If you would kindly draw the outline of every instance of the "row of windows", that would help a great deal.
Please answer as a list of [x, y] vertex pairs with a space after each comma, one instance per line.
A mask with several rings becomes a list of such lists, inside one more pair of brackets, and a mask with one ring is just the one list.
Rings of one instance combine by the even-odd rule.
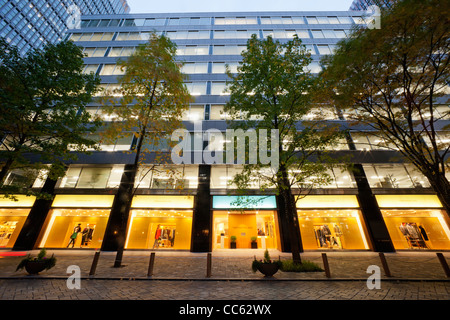
[[[363, 167], [371, 188], [430, 188], [429, 181], [411, 164], [364, 164]], [[171, 189], [181, 186], [185, 188], [198, 188], [198, 165], [180, 165], [178, 166], [165, 166], [161, 169], [151, 170], [147, 166], [142, 166], [137, 174], [135, 183], [138, 188]], [[70, 166], [65, 176], [58, 181], [57, 188], [115, 188], [119, 186], [124, 167], [123, 165], [112, 165], [110, 166]], [[213, 165], [211, 169], [211, 187], [222, 189], [235, 189], [236, 185], [230, 184], [233, 176], [241, 172], [242, 167], [238, 165]], [[6, 185], [25, 185], [37, 188], [42, 186], [46, 177], [45, 170], [34, 174], [17, 169], [10, 172], [6, 179]], [[327, 171], [332, 179], [329, 184], [320, 187], [324, 188], [356, 188], [354, 176], [347, 170], [339, 168], [334, 168]], [[258, 181], [251, 184], [250, 188], [261, 188]]]
[[[189, 30], [187, 31], [166, 31], [164, 34], [172, 40], [229, 39], [249, 39], [254, 34], [260, 37], [260, 30], [215, 30], [211, 31], [207, 30]], [[347, 37], [351, 30], [335, 30], [331, 29], [327, 30], [317, 30], [299, 29], [297, 30], [262, 30], [262, 36], [265, 38], [269, 36], [278, 39], [289, 39], [293, 38], [295, 34], [302, 39], [339, 39]], [[151, 32], [118, 32], [115, 38], [113, 32], [89, 32], [85, 33], [74, 33], [70, 35], [69, 39], [76, 42], [81, 41], [146, 41], [149, 39]], [[157, 36], [163, 32], [156, 32]]]
[[[246, 45], [214, 45], [210, 47], [209, 45], [194, 45], [190, 46], [177, 46], [177, 56], [194, 55], [210, 55], [210, 51], [212, 55], [241, 55], [246, 49]], [[133, 45], [129, 47], [111, 47], [109, 51], [107, 47], [86, 47], [82, 50], [87, 57], [126, 57], [132, 55], [136, 49]], [[314, 45], [306, 44], [305, 46], [307, 51], [311, 52], [311, 54], [329, 54], [333, 52], [336, 46], [332, 44], [324, 44], [316, 45], [317, 51]]]
[[82, 28], [102, 27], [116, 27], [121, 26], [125, 27], [162, 26], [175, 26], [182, 25], [186, 26], [205, 25], [244, 25], [289, 24], [361, 24], [366, 22], [359, 16], [355, 16], [351, 17], [347, 16], [260, 16], [260, 23], [255, 15], [250, 17], [193, 17], [167, 18], [152, 18], [120, 19], [106, 19], [84, 20], [80, 23]]
[[[190, 104], [189, 109], [183, 113], [182, 120], [186, 121], [193, 120], [229, 120], [230, 116], [224, 111], [224, 104]], [[387, 144], [387, 143], [376, 136], [365, 133], [352, 132], [351, 136], [356, 149], [364, 151], [369, 150], [391, 149], [394, 147]], [[326, 107], [314, 107], [302, 118], [305, 120], [339, 120], [338, 112], [334, 108]], [[103, 107], [88, 107], [87, 109], [90, 114], [98, 116], [105, 121], [111, 121], [111, 116], [106, 114], [102, 108]], [[443, 106], [436, 106], [435, 111], [436, 115], [442, 115], [442, 119], [450, 119], [450, 107], [442, 105]], [[446, 131], [438, 131], [437, 141], [443, 144], [450, 143], [450, 132]], [[428, 141], [426, 137], [424, 137], [424, 141]], [[353, 113], [357, 113], [356, 109]]]
[[[227, 69], [232, 73], [238, 73], [239, 61], [233, 61], [231, 62], [185, 62], [180, 71], [184, 74], [225, 74]], [[105, 64], [101, 65], [97, 64], [85, 64], [83, 72], [87, 74], [92, 73], [97, 73], [102, 76], [115, 75], [122, 75], [126, 73], [126, 68], [115, 64]], [[308, 69], [313, 73], [317, 73], [321, 70], [318, 62], [314, 62], [310, 64]]]

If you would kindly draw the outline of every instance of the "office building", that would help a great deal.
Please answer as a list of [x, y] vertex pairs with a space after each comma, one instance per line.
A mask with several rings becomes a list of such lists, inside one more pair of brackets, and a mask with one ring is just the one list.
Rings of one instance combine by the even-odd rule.
[[[225, 131], [227, 115], [222, 112], [227, 101], [225, 64], [235, 71], [250, 35], [255, 34], [261, 39], [270, 35], [283, 42], [297, 33], [312, 55], [311, 72], [320, 71], [319, 60], [321, 56], [333, 53], [337, 42], [348, 35], [352, 26], [364, 22], [356, 11], [324, 12], [264, 12], [98, 15], [84, 18], [79, 29], [68, 30], [67, 37], [83, 48], [85, 55], [85, 72], [94, 72], [101, 76], [103, 87], [110, 89], [117, 87], [117, 78], [124, 72], [115, 66], [118, 59], [124, 59], [132, 53], [137, 45], [145, 42], [153, 31], [167, 36], [178, 45], [177, 58], [185, 62], [183, 70], [189, 77], [186, 84], [194, 99], [183, 118], [185, 127], [191, 132], [193, 139], [200, 139], [201, 145], [210, 138], [202, 133], [211, 128]], [[371, 137], [359, 132], [351, 132], [351, 142], [345, 140], [333, 147], [338, 152], [356, 155], [362, 173], [358, 176], [348, 171], [334, 170], [329, 173], [335, 178], [331, 183], [315, 190], [297, 203], [299, 224], [303, 250], [365, 250], [382, 251], [405, 250], [450, 250], [449, 217], [424, 177], [410, 164], [391, 159], [395, 152], [383, 147]], [[256, 238], [258, 248], [268, 248], [286, 251], [289, 247], [288, 227], [278, 211], [278, 200], [275, 195], [264, 198], [256, 207], [237, 209], [231, 205], [236, 195], [234, 187], [227, 183], [241, 167], [231, 164], [215, 165], [198, 163], [175, 166], [184, 176], [178, 181], [173, 181], [162, 172], [149, 174], [140, 181], [132, 205], [125, 238], [125, 249], [153, 249], [156, 233], [160, 236], [159, 249], [174, 249], [204, 252], [230, 248], [231, 237], [236, 237], [236, 248], [251, 248], [252, 238]], [[135, 155], [127, 153], [135, 142], [131, 133], [129, 138], [121, 139], [89, 155], [80, 155], [79, 160], [69, 166], [66, 176], [58, 181], [50, 210], [44, 213], [40, 224], [24, 225], [35, 202], [29, 197], [20, 197], [20, 201], [14, 202], [0, 199], [0, 228], [4, 231], [0, 246], [13, 247], [18, 238], [29, 247], [65, 248], [75, 227], [79, 224], [86, 233], [84, 238], [80, 235], [74, 247], [113, 249], [111, 235], [118, 232], [118, 225], [110, 222], [121, 218], [110, 216], [125, 165], [130, 163]], [[339, 113], [330, 106], [316, 111], [331, 121], [345, 122], [348, 115]], [[90, 113], [102, 115], [102, 105], [94, 100], [89, 107]], [[248, 191], [249, 198], [262, 196], [257, 185]], [[23, 240], [32, 228], [37, 236], [31, 243]], [[448, 104], [437, 107], [437, 112], [449, 110]], [[200, 122], [202, 131], [195, 131], [195, 124]], [[36, 180], [33, 185], [38, 188], [44, 182]], [[181, 190], [174, 187], [180, 183], [185, 187]], [[315, 112], [305, 117], [313, 120]]]
[[78, 25], [82, 15], [103, 14], [115, 14], [128, 13], [129, 9], [126, 0], [95, 0], [91, 1], [79, 0], [31, 0], [27, 1], [17, 0], [2, 0], [0, 3], [0, 36], [4, 38], [13, 45], [17, 47], [22, 55], [32, 48], [41, 48], [44, 43], [54, 43], [60, 41], [64, 36], [65, 31]]

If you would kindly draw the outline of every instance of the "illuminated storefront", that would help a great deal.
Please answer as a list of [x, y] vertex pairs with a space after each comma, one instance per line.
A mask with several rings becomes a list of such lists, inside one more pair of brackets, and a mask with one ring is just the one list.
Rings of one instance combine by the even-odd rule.
[[376, 197], [380, 207], [393, 244], [396, 250], [411, 249], [450, 250], [450, 237], [449, 222], [445, 213], [441, 208], [441, 204], [436, 196], [432, 195], [377, 195]]
[[137, 196], [133, 199], [131, 214], [125, 247], [128, 249], [178, 249], [189, 250], [191, 241], [193, 205], [193, 196], [149, 196], [143, 195]]
[[110, 195], [57, 195], [53, 201], [52, 208], [47, 219], [45, 230], [41, 238], [40, 247], [53, 248], [92, 248], [97, 249], [101, 247], [114, 196]]
[[4, 198], [0, 198], [0, 248], [12, 248], [23, 226], [33, 204], [35, 200], [35, 197], [28, 197], [19, 195], [15, 197], [17, 197], [17, 201], [12, 201], [14, 200]]
[[237, 204], [237, 196], [213, 196], [213, 249], [244, 248], [254, 248], [271, 249], [280, 247], [279, 240], [279, 234], [276, 210], [276, 202], [274, 196], [250, 196], [246, 197], [246, 203]]
[[339, 249], [356, 250], [369, 250], [369, 245], [366, 236], [366, 232], [356, 196], [350, 195], [341, 195], [337, 196], [331, 195], [310, 195], [297, 202], [299, 225], [303, 248], [305, 250]]

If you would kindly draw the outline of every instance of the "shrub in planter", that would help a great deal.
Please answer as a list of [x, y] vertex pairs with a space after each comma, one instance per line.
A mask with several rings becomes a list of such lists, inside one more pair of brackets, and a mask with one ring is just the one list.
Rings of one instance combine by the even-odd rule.
[[36, 258], [32, 258], [30, 254], [20, 262], [16, 269], [16, 271], [24, 269], [30, 274], [37, 274], [42, 271], [50, 269], [54, 267], [56, 263], [56, 259], [53, 254], [50, 258], [46, 257], [46, 251], [43, 247]]
[[237, 237], [235, 236], [231, 236], [230, 238], [231, 242], [230, 243], [230, 248], [235, 249], [236, 247], [236, 243]]
[[264, 255], [264, 260], [257, 260], [256, 257], [254, 259], [252, 263], [252, 268], [253, 272], [259, 271], [260, 272], [266, 276], [264, 277], [270, 277], [272, 276], [280, 269], [281, 265], [281, 261], [279, 260], [271, 260], [268, 250], [266, 248]]
[[257, 237], [251, 237], [251, 248], [253, 249], [257, 249], [258, 245], [257, 247]]

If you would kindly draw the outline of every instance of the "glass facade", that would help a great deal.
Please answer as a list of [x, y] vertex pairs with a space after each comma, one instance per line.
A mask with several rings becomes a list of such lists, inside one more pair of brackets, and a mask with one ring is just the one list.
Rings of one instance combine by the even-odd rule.
[[97, 0], [93, 1], [77, 0], [62, 1], [60, 0], [31, 0], [27, 1], [13, 0], [11, 1], [0, 1], [0, 36], [4, 37], [11, 44], [17, 46], [22, 55], [32, 48], [41, 48], [44, 43], [54, 43], [62, 39], [67, 29], [73, 26], [75, 21], [81, 18], [81, 14], [116, 14], [129, 12], [129, 8], [125, 0]]
[[[147, 41], [151, 32], [169, 37], [177, 46], [177, 60], [184, 63], [182, 70], [186, 77], [185, 84], [194, 99], [181, 117], [196, 152], [207, 150], [222, 151], [225, 140], [220, 134], [226, 131], [230, 117], [223, 110], [230, 96], [226, 89], [229, 78], [226, 72], [237, 73], [248, 38], [255, 34], [260, 39], [270, 36], [284, 43], [297, 34], [311, 55], [312, 63], [305, 69], [317, 74], [321, 69], [319, 61], [322, 56], [333, 54], [337, 43], [348, 36], [355, 25], [365, 23], [358, 12], [257, 12], [228, 14], [220, 13], [119, 15], [84, 16], [79, 28], [70, 29], [63, 38], [72, 40], [84, 50], [85, 73], [98, 73], [105, 93], [120, 98], [118, 79], [125, 71], [117, 65], [117, 61], [129, 57], [139, 45]], [[198, 165], [162, 165], [153, 170], [150, 159], [138, 171], [135, 183], [136, 191], [126, 228], [126, 248], [140, 250], [190, 250], [196, 234], [208, 234], [212, 250], [231, 249], [234, 237], [236, 248], [266, 248], [282, 250], [286, 235], [280, 233], [282, 223], [274, 195], [256, 204], [239, 207], [234, 206], [236, 186], [230, 183], [234, 175], [242, 170], [241, 166], [229, 163], [212, 165], [207, 175]], [[351, 158], [355, 164], [361, 164], [368, 184], [383, 214], [377, 222], [385, 225], [396, 250], [422, 249], [433, 250], [449, 249], [448, 215], [432, 193], [428, 180], [412, 165], [395, 158], [397, 147], [376, 136], [367, 127], [358, 131], [352, 126], [349, 135], [327, 149]], [[65, 176], [56, 185], [56, 197], [38, 239], [38, 246], [62, 248], [100, 248], [108, 234], [106, 227], [111, 218], [111, 209], [126, 166], [130, 161], [136, 141], [132, 131], [111, 142], [104, 142], [100, 131], [88, 136], [98, 142], [99, 150], [93, 150], [91, 155], [82, 157], [69, 166]], [[368, 237], [371, 222], [364, 207], [357, 200], [361, 181], [349, 170], [337, 165], [328, 171], [332, 180], [298, 201], [297, 208], [300, 233], [304, 250], [374, 250], [373, 240]], [[0, 246], [12, 246], [33, 204], [21, 199], [18, 206], [0, 205]], [[331, 106], [322, 105], [313, 107], [302, 119], [309, 121], [322, 120], [343, 124], [359, 114], [355, 109], [339, 110]], [[46, 177], [45, 172], [29, 174], [16, 169], [9, 173], [7, 183], [11, 185], [30, 185], [37, 189], [43, 185]], [[93, 100], [87, 107], [89, 113], [107, 122], [117, 118], [105, 112], [103, 104]], [[11, 1], [6, 5], [2, 3], [0, 14], [7, 10], [9, 17], [20, 16], [11, 8], [29, 10], [21, 1]], [[443, 123], [439, 128], [444, 128], [450, 118], [450, 106], [442, 103], [436, 107], [436, 114]], [[401, 226], [420, 231], [423, 241], [418, 238], [407, 238], [402, 232]], [[260, 197], [261, 182], [255, 181], [249, 186], [248, 196]], [[209, 225], [208, 229], [195, 230], [195, 222], [200, 210], [207, 211], [200, 219]], [[16, 43], [16, 36], [1, 19], [0, 30]], [[444, 146], [449, 140], [449, 131], [441, 130], [438, 136]], [[203, 194], [199, 187], [206, 177], [209, 182], [210, 193]], [[211, 207], [202, 207], [194, 199], [207, 199], [211, 200]], [[170, 152], [168, 144], [162, 142], [161, 151]], [[32, 32], [24, 35], [34, 37], [36, 32], [30, 23]], [[405, 195], [411, 195], [418, 200], [412, 203]], [[147, 150], [154, 151], [156, 146], [146, 145]], [[75, 230], [79, 230], [76, 238], [71, 242]], [[194, 128], [200, 122], [202, 126], [201, 131]], [[21, 28], [30, 28], [27, 23]]]

